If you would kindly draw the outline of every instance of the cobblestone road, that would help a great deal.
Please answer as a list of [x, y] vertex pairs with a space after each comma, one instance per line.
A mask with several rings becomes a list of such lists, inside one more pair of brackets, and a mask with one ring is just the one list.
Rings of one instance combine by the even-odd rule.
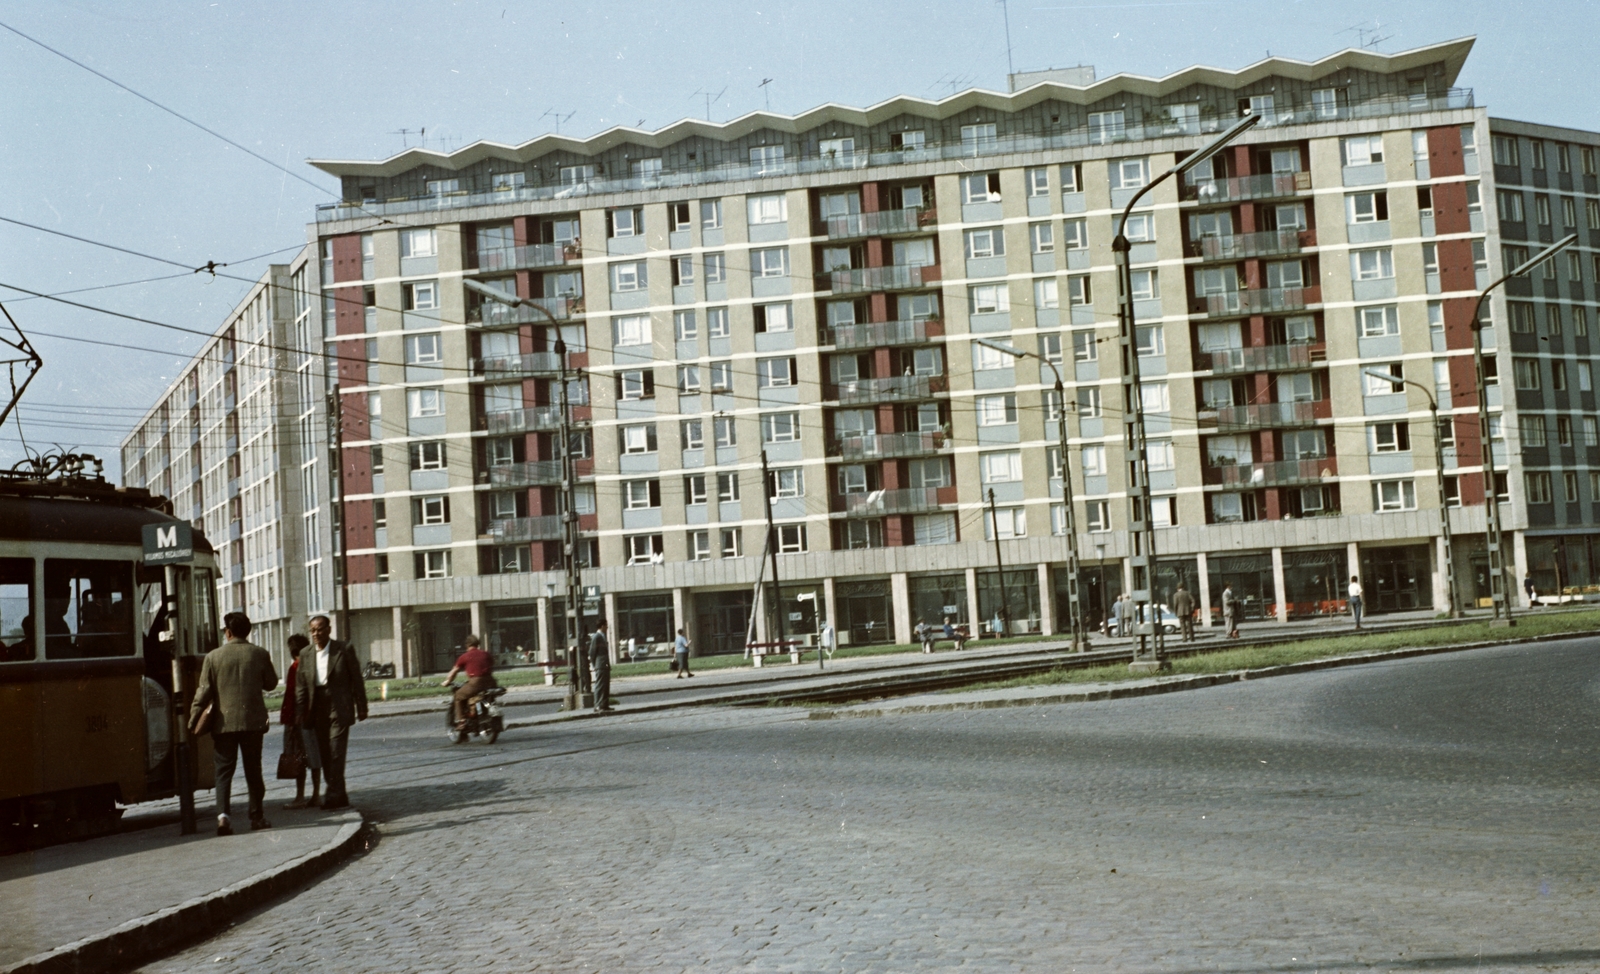
[[899, 971], [966, 967], [980, 971], [1301, 972], [1362, 970], [1589, 971], [1600, 969], [1600, 859], [1595, 830], [1600, 719], [1600, 647], [1579, 641], [1420, 659], [1120, 702], [818, 722], [782, 709], [686, 712], [509, 732], [495, 748], [446, 746], [433, 718], [397, 718], [359, 729], [352, 799], [381, 823], [381, 844], [297, 896], [259, 912], [218, 938], [146, 969], [153, 971]]

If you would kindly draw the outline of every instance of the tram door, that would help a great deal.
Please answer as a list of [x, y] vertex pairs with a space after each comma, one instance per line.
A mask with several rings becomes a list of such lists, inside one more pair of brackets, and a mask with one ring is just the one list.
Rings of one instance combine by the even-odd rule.
[[[187, 719], [188, 704], [173, 685], [174, 660], [182, 671], [183, 685], [191, 690], [197, 686], [205, 654], [220, 645], [220, 628], [216, 612], [215, 573], [208, 567], [181, 565], [161, 567], [141, 565], [138, 570], [138, 602], [143, 662], [141, 685], [146, 727], [146, 758], [148, 799], [172, 794], [178, 790], [173, 748]], [[212, 788], [212, 750], [209, 735], [193, 740], [196, 788]]]

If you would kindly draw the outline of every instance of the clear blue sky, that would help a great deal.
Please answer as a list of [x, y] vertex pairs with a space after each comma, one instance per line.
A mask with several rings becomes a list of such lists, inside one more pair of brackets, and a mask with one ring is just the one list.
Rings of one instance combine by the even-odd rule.
[[[192, 265], [245, 258], [302, 243], [316, 203], [329, 201], [337, 183], [303, 164], [308, 157], [383, 158], [418, 140], [398, 131], [426, 129], [430, 147], [452, 148], [481, 138], [516, 144], [554, 128], [584, 136], [620, 123], [655, 128], [706, 110], [701, 90], [722, 94], [710, 110], [718, 122], [763, 107], [790, 114], [828, 101], [863, 106], [900, 94], [935, 97], [956, 86], [1004, 89], [1008, 54], [1001, 6], [993, 0], [934, 0], [912, 3], [656, 0], [612, 3], [442, 2], [18, 2], [0, 0], [0, 19], [327, 188], [320, 193], [5, 30], [0, 36], [0, 215]], [[1312, 60], [1358, 43], [1357, 26], [1386, 53], [1473, 34], [1478, 43], [1460, 80], [1496, 115], [1583, 128], [1600, 128], [1593, 107], [1593, 40], [1600, 35], [1600, 5], [1582, 2], [1348, 2], [1344, 0], [1010, 0], [1012, 58], [1018, 70], [1089, 63], [1104, 77], [1121, 71], [1158, 76], [1198, 63], [1233, 69], [1274, 54]], [[0, 299], [34, 339], [46, 362], [20, 410], [29, 445], [76, 444], [107, 459], [108, 475], [119, 476], [115, 446], [203, 340], [0, 290]], [[174, 279], [69, 295], [87, 304], [210, 332], [249, 287], [0, 222], [0, 282], [51, 293], [173, 275]], [[21, 456], [14, 419], [0, 429], [0, 464]], [[126, 351], [51, 337], [45, 333], [146, 346], [169, 354]], [[266, 264], [258, 260], [228, 270], [255, 279]]]

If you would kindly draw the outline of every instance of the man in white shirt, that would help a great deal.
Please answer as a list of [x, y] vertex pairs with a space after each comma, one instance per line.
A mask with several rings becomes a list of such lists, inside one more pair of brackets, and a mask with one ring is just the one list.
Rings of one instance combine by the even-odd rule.
[[1362, 594], [1362, 587], [1359, 582], [1359, 577], [1352, 574], [1348, 589], [1348, 602], [1357, 630], [1362, 628], [1363, 601]]

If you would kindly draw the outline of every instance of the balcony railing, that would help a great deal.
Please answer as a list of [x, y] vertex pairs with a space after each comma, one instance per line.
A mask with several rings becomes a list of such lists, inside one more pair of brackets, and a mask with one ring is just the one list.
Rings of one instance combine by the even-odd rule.
[[577, 240], [569, 243], [532, 245], [487, 249], [478, 252], [478, 268], [479, 272], [504, 271], [556, 267], [581, 256], [581, 248]]
[[833, 344], [840, 349], [861, 349], [889, 346], [920, 344], [943, 335], [943, 325], [940, 319], [922, 319], [920, 320], [876, 322], [831, 326]]
[[946, 435], [941, 432], [901, 432], [855, 436], [837, 437], [834, 454], [846, 460], [889, 459], [929, 455], [938, 452], [946, 446]]
[[494, 412], [486, 414], [486, 427], [489, 434], [499, 435], [532, 432], [545, 432], [559, 429], [561, 420], [561, 409], [557, 406], [543, 406]]
[[1201, 177], [1185, 183], [1182, 189], [1182, 198], [1187, 201], [1197, 201], [1203, 204], [1229, 203], [1250, 200], [1290, 197], [1312, 189], [1311, 173], [1307, 172], [1291, 172], [1232, 177], [1220, 179]]
[[515, 306], [487, 299], [475, 307], [469, 307], [467, 314], [467, 324], [491, 328], [527, 324], [548, 324], [551, 319], [565, 321], [584, 313], [584, 298], [553, 297], [526, 300], [524, 304]]
[[890, 490], [880, 490], [867, 493], [847, 494], [841, 496], [843, 512], [848, 516], [857, 517], [893, 515], [937, 511], [942, 504], [954, 504], [957, 500], [955, 487], [938, 488], [913, 488]]
[[[592, 195], [690, 187], [729, 182], [931, 162], [1081, 148], [1090, 145], [1219, 132], [1234, 120], [1234, 115], [1221, 113], [1203, 118], [1155, 121], [1109, 128], [1082, 128], [1045, 135], [1021, 135], [979, 140], [930, 144], [912, 149], [859, 150], [849, 154], [787, 160], [755, 166], [743, 164], [664, 171], [648, 176], [624, 178], [596, 178], [582, 183], [519, 187], [511, 190], [466, 190], [452, 193], [321, 205], [317, 211], [318, 223], [522, 202], [570, 199]], [[1307, 105], [1274, 110], [1267, 124], [1277, 127], [1351, 119], [1397, 116], [1474, 107], [1472, 89], [1450, 89], [1439, 96], [1422, 98], [1388, 97], [1340, 106], [1328, 113]]]
[[1324, 344], [1301, 344], [1296, 344], [1226, 349], [1210, 353], [1210, 369], [1217, 374], [1230, 374], [1303, 369], [1326, 361], [1326, 348]]
[[1337, 458], [1332, 456], [1262, 463], [1209, 465], [1205, 467], [1204, 482], [1209, 485], [1219, 485], [1227, 487], [1256, 487], [1289, 486], [1317, 483], [1324, 479], [1337, 476]]
[[941, 269], [936, 265], [886, 265], [886, 266], [834, 271], [818, 275], [817, 286], [819, 290], [830, 290], [836, 294], [870, 292], [875, 291], [920, 288], [941, 280]]
[[1204, 295], [1191, 302], [1191, 313], [1202, 313], [1212, 317], [1222, 317], [1304, 310], [1308, 305], [1321, 302], [1320, 287], [1309, 287], [1267, 288], [1226, 292], [1221, 294]]
[[920, 400], [948, 390], [945, 376], [900, 376], [860, 380], [840, 384], [835, 387], [836, 399], [842, 404], [870, 403]]
[[1198, 414], [1198, 424], [1201, 428], [1214, 427], [1220, 431], [1245, 431], [1262, 428], [1277, 428], [1315, 425], [1318, 420], [1331, 418], [1331, 406], [1328, 400], [1303, 402], [1280, 402], [1221, 407], [1214, 409], [1201, 409]]
[[519, 378], [535, 375], [558, 373], [562, 366], [561, 356], [553, 352], [531, 352], [519, 355], [479, 358], [471, 360], [473, 374], [492, 380]]
[[1205, 237], [1191, 243], [1191, 254], [1207, 260], [1233, 260], [1269, 256], [1288, 255], [1300, 252], [1303, 247], [1314, 245], [1314, 232], [1309, 230], [1275, 230], [1253, 233]]
[[828, 239], [835, 240], [916, 232], [937, 222], [936, 211], [932, 208], [905, 208], [844, 215], [827, 218], [825, 225]]
[[562, 462], [558, 460], [547, 460], [495, 465], [489, 468], [491, 486], [512, 488], [516, 487], [549, 486], [559, 485], [562, 481]]
[[563, 540], [565, 536], [561, 516], [543, 516], [496, 520], [489, 524], [489, 536], [495, 543], [520, 543]]

